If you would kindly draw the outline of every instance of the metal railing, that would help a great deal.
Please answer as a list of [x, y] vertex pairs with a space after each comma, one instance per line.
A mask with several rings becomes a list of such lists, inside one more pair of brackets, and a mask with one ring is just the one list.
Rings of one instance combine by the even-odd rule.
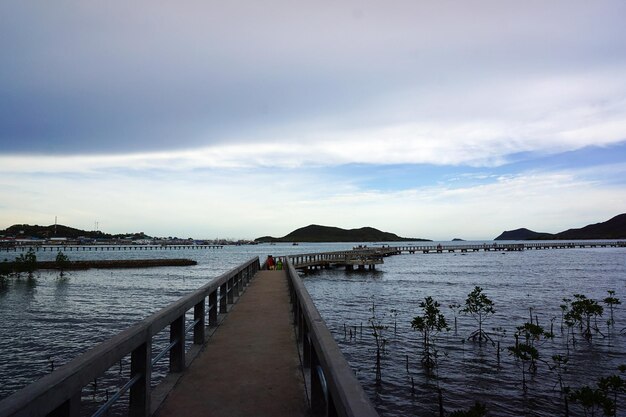
[[[261, 266], [257, 257], [221, 275], [202, 287], [91, 349], [70, 362], [0, 402], [0, 417], [34, 416], [75, 417], [80, 413], [81, 392], [83, 387], [102, 375], [115, 364], [130, 354], [131, 358], [130, 380], [95, 414], [100, 416], [118, 398], [129, 390], [129, 415], [136, 417], [148, 417], [151, 412], [151, 375], [154, 364], [169, 353], [169, 373], [181, 372], [186, 366], [185, 333], [193, 330], [193, 345], [202, 345], [207, 339], [207, 327], [218, 325], [218, 315], [227, 312], [228, 307], [243, 291], [245, 286]], [[153, 359], [151, 355], [152, 338], [168, 326], [170, 330], [170, 344]], [[189, 327], [185, 329], [185, 314], [193, 308], [194, 320]]]
[[311, 407], [314, 415], [346, 417], [379, 417], [377, 413], [332, 336], [320, 315], [289, 257], [287, 263], [287, 270], [293, 313], [293, 320], [296, 327], [298, 341], [302, 346], [302, 358], [304, 370], [309, 373], [311, 384]]

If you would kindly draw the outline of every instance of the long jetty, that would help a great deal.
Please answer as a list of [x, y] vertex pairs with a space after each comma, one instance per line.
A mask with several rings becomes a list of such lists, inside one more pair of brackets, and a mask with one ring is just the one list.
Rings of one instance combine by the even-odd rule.
[[[86, 387], [125, 358], [130, 358], [131, 366], [124, 383], [91, 417], [104, 416], [118, 400], [124, 399], [129, 416], [137, 417], [181, 415], [196, 416], [305, 416], [374, 417], [378, 415], [331, 335], [289, 258], [282, 257], [286, 270], [267, 271], [257, 257], [212, 280], [202, 287], [102, 343], [0, 402], [0, 417], [34, 416], [77, 417], [81, 415], [82, 394]], [[153, 389], [152, 374], [157, 364], [168, 359], [168, 375]], [[160, 332], [169, 329], [169, 344], [159, 352], [152, 352], [153, 341]]]
[[75, 245], [57, 244], [55, 245], [16, 245], [0, 246], [0, 251], [13, 252], [24, 252], [31, 249], [37, 252], [54, 251], [134, 251], [176, 250], [188, 250], [193, 249], [197, 250], [204, 249], [221, 249], [224, 245], [186, 245], [182, 244], [152, 245], [137, 244], [129, 245], [106, 244], [106, 245], [95, 244], [83, 245]]
[[344, 267], [348, 270], [353, 270], [356, 266], [359, 270], [370, 269], [375, 269], [376, 265], [384, 264], [383, 258], [388, 256], [404, 254], [454, 253], [458, 252], [463, 253], [485, 251], [503, 252], [533, 250], [589, 248], [611, 248], [626, 247], [626, 241], [564, 241], [560, 242], [551, 241], [547, 242], [509, 243], [456, 244], [452, 245], [447, 244], [390, 246], [386, 245], [373, 247], [361, 246], [356, 247], [352, 250], [298, 254], [287, 256], [296, 269], [309, 270], [334, 267]]

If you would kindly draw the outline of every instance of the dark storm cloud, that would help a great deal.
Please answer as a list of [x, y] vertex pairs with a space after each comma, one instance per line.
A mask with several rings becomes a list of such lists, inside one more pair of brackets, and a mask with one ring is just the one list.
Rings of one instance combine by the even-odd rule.
[[[147, 2], [13, 1], [0, 3], [0, 48], [4, 52], [0, 69], [0, 153], [123, 153], [199, 147], [222, 142], [267, 140], [268, 133], [288, 126], [336, 125], [339, 131], [376, 123], [414, 123], [419, 116], [430, 120], [478, 117], [482, 107], [462, 99], [469, 87], [496, 80], [502, 85], [518, 83], [523, 76], [540, 76], [624, 64], [626, 38], [621, 20], [626, 11], [622, 2], [527, 2], [523, 4], [485, 1], [461, 2], [319, 2], [314, 4], [291, 2]], [[496, 89], [486, 92], [480, 103], [497, 103], [509, 92]], [[394, 103], [388, 100], [405, 95], [409, 97]], [[495, 118], [499, 107], [492, 104]]]

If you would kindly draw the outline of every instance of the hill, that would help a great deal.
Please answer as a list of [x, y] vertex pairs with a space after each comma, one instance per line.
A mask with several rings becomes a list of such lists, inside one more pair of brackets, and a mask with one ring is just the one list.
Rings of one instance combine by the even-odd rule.
[[565, 231], [554, 234], [535, 232], [524, 228], [511, 231], [506, 231], [493, 240], [574, 240], [597, 239], [626, 239], [626, 213], [616, 216], [604, 222], [588, 225], [581, 228], [569, 229]]
[[58, 237], [73, 239], [81, 237], [95, 239], [106, 239], [119, 238], [125, 236], [132, 235], [135, 239], [148, 237], [143, 233], [111, 235], [100, 231], [86, 231], [59, 224], [55, 225], [44, 226], [23, 224], [17, 224], [11, 226], [4, 230], [0, 230], [0, 235], [18, 237], [25, 237], [47, 239]]
[[365, 227], [357, 229], [343, 229], [335, 227], [322, 226], [318, 225], [310, 225], [305, 227], [297, 229], [285, 236], [278, 238], [266, 236], [255, 239], [258, 242], [380, 242], [403, 241], [430, 241], [425, 239], [404, 238], [392, 233], [387, 232], [383, 232], [377, 229], [369, 227]]
[[536, 240], [541, 239], [546, 237], [544, 236], [553, 236], [548, 233], [537, 232], [530, 230], [526, 228], [522, 228], [509, 231], [505, 231], [500, 235], [493, 240]]
[[576, 229], [570, 229], [556, 234], [553, 238], [560, 240], [593, 239], [621, 239], [626, 238], [626, 213], [616, 216], [604, 222], [588, 225], [584, 227]]

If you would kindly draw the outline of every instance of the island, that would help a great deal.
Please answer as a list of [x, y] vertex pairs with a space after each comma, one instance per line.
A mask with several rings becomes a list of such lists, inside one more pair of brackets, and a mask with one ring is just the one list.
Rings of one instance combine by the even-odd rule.
[[283, 237], [276, 237], [266, 236], [255, 239], [255, 242], [262, 243], [287, 242], [383, 242], [432, 241], [428, 239], [416, 238], [404, 238], [392, 233], [386, 232], [370, 227], [366, 227], [355, 229], [344, 229], [335, 227], [316, 225], [310, 225], [295, 230]]
[[604, 222], [591, 224], [581, 228], [573, 228], [554, 234], [542, 232], [537, 232], [524, 228], [517, 229], [504, 232], [493, 240], [582, 240], [605, 239], [622, 239], [626, 238], [626, 212], [612, 218]]

